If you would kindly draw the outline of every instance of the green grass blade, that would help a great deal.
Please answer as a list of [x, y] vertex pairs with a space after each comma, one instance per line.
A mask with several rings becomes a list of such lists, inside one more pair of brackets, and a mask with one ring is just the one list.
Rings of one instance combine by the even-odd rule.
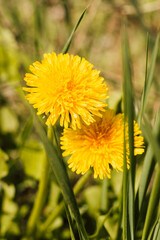
[[148, 240], [155, 240], [160, 239], [160, 202], [159, 200], [159, 205], [157, 213], [157, 218], [154, 225], [153, 224], [152, 230], [151, 230], [149, 235]]
[[63, 161], [58, 156], [57, 151], [53, 145], [52, 145], [48, 139], [44, 130], [36, 114], [34, 114], [35, 120], [35, 126], [38, 133], [45, 148], [48, 159], [51, 166], [51, 168], [55, 176], [60, 187], [65, 201], [68, 206], [69, 206], [74, 218], [75, 218], [77, 225], [84, 238], [84, 239], [88, 239], [87, 236], [86, 232], [83, 225], [81, 217], [79, 211], [72, 188], [70, 184], [69, 178], [64, 165]]
[[[150, 177], [151, 178], [154, 165], [155, 164], [153, 160], [153, 155], [154, 157], [153, 151], [151, 146], [149, 146], [146, 153], [145, 157], [142, 171], [140, 180], [139, 187], [137, 193], [136, 200], [136, 204], [138, 208], [138, 212], [142, 212], [141, 211], [142, 206], [146, 191], [147, 191], [148, 185], [150, 181]], [[155, 137], [157, 137], [160, 130], [160, 108], [156, 115], [155, 122], [153, 128], [153, 133]], [[138, 217], [137, 215], [136, 220]]]
[[[152, 240], [155, 240], [160, 239], [160, 223], [159, 223], [158, 222], [158, 226], [153, 236]], [[160, 222], [160, 219], [159, 221]]]
[[[145, 84], [147, 81], [148, 67], [148, 59], [149, 45], [149, 34], [147, 34], [147, 39], [146, 54], [146, 59], [145, 74]], [[139, 126], [141, 126], [142, 116], [143, 112], [143, 109], [144, 95], [145, 97], [144, 92], [142, 95], [140, 108], [138, 116], [138, 121], [137, 121]]]
[[[127, 212], [128, 204], [127, 200], [128, 180], [127, 163], [126, 156], [126, 145], [125, 136], [124, 139], [124, 159], [123, 176], [123, 240], [127, 239], [128, 231], [128, 217]], [[125, 135], [125, 126], [124, 128], [124, 137]]]
[[160, 239], [160, 216], [156, 224], [152, 238], [152, 240], [155, 240]]
[[144, 88], [141, 101], [139, 113], [138, 120], [139, 124], [140, 122], [142, 117], [145, 111], [145, 109], [147, 105], [148, 98], [150, 89], [151, 87], [155, 65], [157, 57], [158, 51], [159, 41], [160, 33], [158, 33], [154, 47], [149, 68], [148, 73], [145, 80]]
[[65, 54], [68, 50], [70, 46], [73, 36], [80, 23], [84, 16], [87, 9], [88, 8], [85, 8], [81, 15], [74, 28], [73, 31], [72, 31], [70, 36], [62, 51], [63, 54]]
[[134, 107], [133, 103], [134, 101], [133, 92], [132, 81], [131, 72], [131, 68], [129, 52], [128, 41], [125, 27], [124, 26], [123, 37], [122, 47], [123, 63], [123, 68], [124, 80], [123, 84], [124, 98], [124, 111], [125, 119], [128, 123], [129, 139], [129, 145], [130, 157], [129, 155], [130, 161], [129, 181], [128, 202], [128, 214], [129, 218], [130, 234], [131, 239], [134, 239], [134, 207], [135, 209], [134, 200], [135, 192], [134, 194], [135, 176], [135, 169], [134, 148], [134, 135], [133, 131], [134, 111]]
[[66, 204], [65, 205], [65, 209], [68, 221], [70, 230], [71, 238], [71, 240], [76, 240], [76, 234], [74, 228], [73, 220], [70, 213], [68, 208]]
[[156, 161], [159, 163], [160, 166], [160, 150], [159, 145], [153, 133], [152, 132], [151, 126], [149, 124], [145, 118], [144, 121], [144, 125], [142, 125], [142, 131], [146, 139], [152, 148], [152, 149], [154, 153]]
[[147, 211], [146, 218], [145, 222], [142, 236], [142, 240], [146, 240], [148, 237], [149, 232], [152, 219], [154, 211], [158, 205], [159, 200], [160, 184], [159, 185], [160, 181], [160, 169], [159, 165], [158, 165], [154, 181], [151, 194], [150, 197]]
[[[124, 113], [125, 111], [124, 118], [124, 159], [123, 176], [123, 240], [127, 239], [128, 231], [128, 217], [127, 212], [128, 204], [127, 200], [128, 180], [127, 163], [126, 154], [126, 141], [125, 137], [126, 133], [125, 123], [126, 119], [126, 108], [127, 108], [125, 99], [126, 93], [125, 83], [126, 81], [128, 70], [126, 67], [125, 62], [126, 64], [126, 58], [125, 53], [126, 55], [125, 44], [126, 33], [124, 28], [123, 32], [122, 49], [123, 67], [123, 78], [124, 78], [123, 82], [123, 86], [124, 102]], [[124, 27], [125, 29], [125, 26]]]

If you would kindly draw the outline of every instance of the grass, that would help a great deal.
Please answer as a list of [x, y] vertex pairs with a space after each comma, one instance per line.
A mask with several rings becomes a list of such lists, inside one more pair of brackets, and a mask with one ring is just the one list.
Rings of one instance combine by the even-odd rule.
[[[0, 196], [0, 238], [7, 240], [17, 239], [30, 240], [35, 239], [39, 240], [60, 239], [64, 240], [71, 239], [138, 239], [158, 239], [160, 234], [159, 218], [160, 208], [159, 196], [160, 166], [159, 138], [160, 134], [159, 107], [159, 78], [160, 74], [159, 63], [159, 34], [156, 26], [160, 16], [156, 11], [144, 13], [141, 6], [135, 1], [128, 1], [131, 10], [136, 9], [132, 16], [125, 12], [128, 6], [124, 3], [120, 5], [118, 1], [95, 1], [86, 9], [87, 2], [75, 1], [34, 1], [26, 0], [15, 4], [2, 1], [0, 36], [0, 50], [1, 54], [0, 63]], [[83, 176], [71, 172], [66, 165], [66, 159], [62, 158], [59, 140], [62, 130], [57, 122], [56, 126], [47, 128], [43, 122], [43, 118], [37, 116], [35, 112], [23, 97], [22, 88], [24, 75], [28, 70], [29, 65], [34, 61], [41, 60], [43, 53], [52, 51], [64, 53], [68, 52], [84, 57], [91, 62], [101, 71], [109, 88], [110, 99], [107, 104], [119, 112], [123, 112], [129, 127], [129, 138], [130, 168], [127, 170], [126, 144], [124, 140], [124, 164], [123, 173], [112, 170], [111, 179], [94, 179], [92, 169]], [[134, 156], [134, 141], [133, 122], [134, 118], [138, 122], [145, 140], [145, 153], [141, 156]]]

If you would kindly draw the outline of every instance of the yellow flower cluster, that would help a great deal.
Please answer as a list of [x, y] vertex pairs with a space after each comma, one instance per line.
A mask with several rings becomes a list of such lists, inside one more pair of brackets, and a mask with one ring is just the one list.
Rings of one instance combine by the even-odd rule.
[[[93, 169], [95, 178], [99, 176], [101, 180], [107, 176], [110, 178], [111, 167], [117, 170], [122, 170], [123, 162], [124, 123], [123, 114], [115, 115], [114, 111], [104, 109], [107, 105], [104, 101], [107, 97], [107, 87], [103, 78], [99, 75], [100, 71], [93, 69], [93, 65], [83, 58], [67, 54], [58, 54], [53, 53], [49, 54], [44, 54], [44, 58], [41, 63], [36, 61], [30, 68], [31, 73], [26, 73], [25, 79], [27, 87], [23, 89], [30, 93], [25, 96], [28, 100], [37, 110], [37, 114], [45, 114], [47, 117], [46, 125], [54, 125], [60, 116], [60, 125], [64, 127], [63, 135], [61, 138], [61, 144], [64, 151], [63, 156], [71, 155], [68, 161], [70, 168], [78, 173], [84, 174], [91, 166]], [[141, 154], [144, 152], [143, 142], [143, 138], [136, 122], [134, 122], [134, 155]], [[126, 148], [126, 152], [128, 164], [129, 164], [129, 158], [128, 127], [126, 123]]]

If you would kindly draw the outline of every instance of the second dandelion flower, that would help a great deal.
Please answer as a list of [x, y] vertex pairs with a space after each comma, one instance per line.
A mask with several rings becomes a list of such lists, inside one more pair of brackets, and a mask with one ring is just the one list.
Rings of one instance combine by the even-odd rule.
[[[101, 180], [107, 176], [111, 178], [111, 168], [121, 171], [123, 170], [124, 156], [124, 119], [123, 114], [118, 114], [116, 115], [114, 111], [108, 108], [103, 114], [102, 118], [96, 116], [96, 122], [92, 123], [88, 126], [84, 123], [81, 129], [74, 130], [72, 129], [64, 129], [63, 135], [61, 138], [61, 147], [64, 151], [62, 156], [70, 156], [68, 162], [70, 168], [78, 174], [80, 173], [83, 174], [92, 167], [94, 171], [94, 177], [96, 178], [99, 176]], [[144, 152], [144, 140], [142, 136], [141, 137], [141, 132], [136, 122], [134, 120], [134, 155], [141, 154]], [[129, 168], [129, 144], [128, 129], [128, 125], [129, 124], [125, 123], [126, 131], [126, 151], [128, 166]]]

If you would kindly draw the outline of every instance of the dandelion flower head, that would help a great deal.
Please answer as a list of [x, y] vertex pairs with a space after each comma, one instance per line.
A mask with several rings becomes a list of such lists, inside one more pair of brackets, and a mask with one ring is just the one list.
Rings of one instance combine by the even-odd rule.
[[44, 58], [41, 63], [37, 61], [30, 66], [30, 71], [33, 73], [26, 73], [24, 80], [26, 81], [27, 87], [23, 88], [25, 91], [29, 92], [26, 97], [31, 104], [36, 108], [39, 115], [45, 113], [48, 117], [46, 123], [47, 125], [51, 124], [54, 125], [60, 115], [60, 125], [66, 128], [70, 125], [74, 129], [81, 128], [81, 122], [83, 122], [87, 125], [95, 121], [93, 116], [102, 116], [101, 110], [102, 112], [107, 104], [103, 102], [107, 97], [107, 87], [104, 81], [103, 77], [99, 76], [100, 71], [93, 69], [93, 65], [83, 58], [67, 54], [62, 54], [57, 55], [54, 53], [44, 54]]
[[[122, 170], [123, 163], [123, 159], [124, 125], [123, 114], [115, 115], [114, 111], [108, 109], [103, 114], [102, 118], [96, 116], [96, 121], [88, 126], [84, 123], [81, 129], [74, 130], [69, 128], [64, 130], [61, 140], [62, 149], [65, 150], [62, 155], [66, 156], [71, 155], [68, 161], [69, 167], [78, 174], [80, 173], [83, 174], [91, 167], [93, 167], [94, 172], [94, 176], [96, 179], [99, 175], [100, 179], [106, 178], [106, 174], [110, 179], [111, 167], [117, 170], [117, 171]], [[143, 138], [136, 122], [134, 121], [134, 155], [140, 154], [144, 153]], [[129, 158], [128, 127], [126, 123], [126, 151], [128, 166], [129, 168]]]

